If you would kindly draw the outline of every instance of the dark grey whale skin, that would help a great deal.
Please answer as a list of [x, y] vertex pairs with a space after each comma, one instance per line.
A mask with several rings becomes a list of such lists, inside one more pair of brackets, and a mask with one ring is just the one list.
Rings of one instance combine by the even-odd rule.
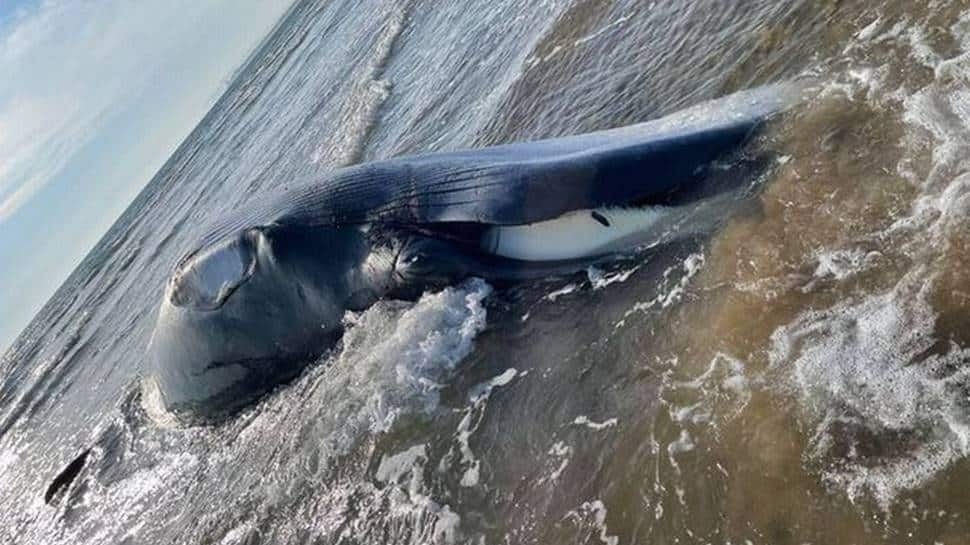
[[603, 207], [667, 203], [691, 194], [713, 162], [738, 150], [766, 119], [789, 106], [801, 95], [798, 84], [783, 84], [737, 93], [654, 121], [582, 135], [476, 149], [402, 157], [336, 170], [327, 179], [294, 189], [215, 222], [193, 251], [179, 261], [166, 287], [150, 347], [147, 383], [167, 410], [186, 422], [227, 416], [294, 375], [339, 339], [346, 310], [363, 310], [382, 298], [410, 298], [473, 275], [501, 284], [578, 271], [604, 256], [569, 261], [526, 262], [483, 253], [478, 243], [483, 229], [493, 225], [519, 225], [552, 219], [571, 211]]

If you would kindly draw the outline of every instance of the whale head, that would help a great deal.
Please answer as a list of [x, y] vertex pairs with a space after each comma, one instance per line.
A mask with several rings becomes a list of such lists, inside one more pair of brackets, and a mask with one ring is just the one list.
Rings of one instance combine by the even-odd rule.
[[380, 276], [385, 273], [375, 261], [366, 236], [360, 229], [331, 227], [292, 229], [277, 226], [245, 230], [195, 251], [181, 260], [168, 280], [149, 349], [148, 383], [156, 388], [164, 408], [179, 417], [208, 420], [234, 412], [277, 385], [298, 375], [304, 366], [336, 343], [341, 334], [344, 312], [365, 306], [379, 295]]

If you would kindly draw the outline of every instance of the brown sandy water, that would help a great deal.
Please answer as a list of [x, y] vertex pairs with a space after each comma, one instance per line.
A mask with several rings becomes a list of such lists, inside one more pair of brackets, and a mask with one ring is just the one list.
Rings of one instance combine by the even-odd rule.
[[781, 66], [800, 35], [814, 35], [817, 58], [804, 72], [818, 82], [810, 99], [773, 126], [757, 145], [778, 153], [776, 166], [754, 206], [735, 215], [683, 268], [685, 283], [670, 282], [677, 294], [672, 304], [654, 298], [630, 306], [599, 345], [620, 344], [637, 347], [590, 356], [599, 361], [623, 358], [631, 367], [610, 373], [613, 425], [592, 429], [615, 437], [592, 440], [600, 452], [580, 452], [566, 440], [552, 443], [546, 458], [570, 461], [563, 470], [553, 463], [554, 475], [585, 482], [559, 490], [588, 498], [553, 523], [548, 509], [543, 523], [526, 517], [522, 527], [549, 525], [538, 542], [601, 541], [672, 543], [970, 543], [967, 508], [970, 390], [966, 368], [970, 361], [970, 275], [966, 269], [970, 218], [970, 21], [965, 3], [859, 5], [832, 3], [799, 7], [775, 25], [764, 29], [752, 56], [735, 66], [726, 88], [759, 80], [759, 73]]
[[[674, 516], [659, 515], [646, 532], [634, 516], [627, 531], [641, 540], [794, 543], [965, 543], [969, 541], [967, 437], [970, 310], [967, 242], [970, 231], [970, 120], [967, 4], [938, 4], [923, 11], [907, 4], [872, 10], [834, 9], [827, 38], [845, 49], [815, 69], [823, 82], [817, 95], [773, 129], [766, 145], [782, 153], [776, 172], [760, 196], [757, 212], [734, 218], [710, 243], [703, 266], [683, 295], [683, 304], [655, 331], [647, 357], [667, 362], [661, 395], [666, 409], [641, 433], [655, 445], [648, 464], [618, 471], [618, 500], [646, 503], [649, 493], [632, 476], [656, 474], [655, 490], [673, 488]], [[785, 41], [769, 32], [769, 42]]]

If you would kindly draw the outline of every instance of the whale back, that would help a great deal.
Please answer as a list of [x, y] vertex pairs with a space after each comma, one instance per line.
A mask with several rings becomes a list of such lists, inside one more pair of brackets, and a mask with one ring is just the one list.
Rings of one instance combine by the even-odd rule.
[[576, 210], [644, 204], [661, 204], [673, 192], [696, 180], [712, 162], [738, 149], [769, 118], [793, 104], [801, 94], [801, 84], [785, 83], [749, 90], [707, 102], [662, 118], [634, 125], [575, 136], [456, 151], [406, 156], [336, 170], [323, 180], [296, 187], [245, 211], [216, 222], [201, 244], [212, 243], [243, 228], [269, 224], [310, 226], [373, 223], [396, 225], [459, 222], [498, 225], [520, 225], [548, 220]]

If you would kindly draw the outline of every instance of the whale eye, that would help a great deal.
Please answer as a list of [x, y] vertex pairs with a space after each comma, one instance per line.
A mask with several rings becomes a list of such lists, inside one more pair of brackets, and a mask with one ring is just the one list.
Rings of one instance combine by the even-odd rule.
[[255, 242], [248, 232], [199, 251], [180, 264], [170, 282], [170, 300], [174, 306], [193, 308], [199, 310], [213, 310], [219, 308], [235, 290], [252, 276], [256, 260]]

